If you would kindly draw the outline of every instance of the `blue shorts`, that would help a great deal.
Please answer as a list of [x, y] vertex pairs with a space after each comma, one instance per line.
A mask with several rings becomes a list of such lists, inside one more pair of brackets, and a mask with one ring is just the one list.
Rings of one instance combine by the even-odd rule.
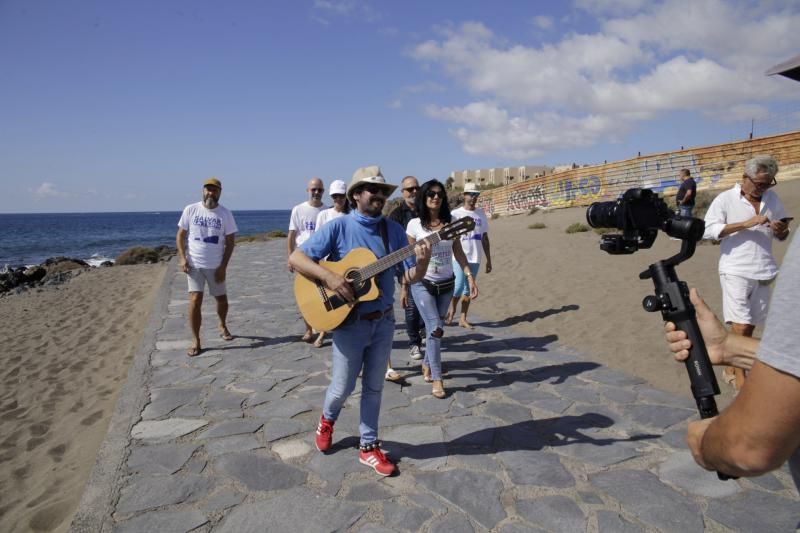
[[[452, 263], [455, 276], [455, 283], [453, 297], [469, 296], [470, 291], [469, 289], [469, 285], [466, 281], [466, 277], [464, 274], [463, 270], [456, 260], [454, 259]], [[476, 278], [478, 274], [480, 263], [468, 263], [471, 272], [474, 278]]]

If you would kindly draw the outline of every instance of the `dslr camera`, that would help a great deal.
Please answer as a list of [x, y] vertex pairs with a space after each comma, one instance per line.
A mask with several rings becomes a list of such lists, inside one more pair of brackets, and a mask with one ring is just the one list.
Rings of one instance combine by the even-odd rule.
[[699, 219], [679, 216], [669, 209], [664, 201], [650, 189], [632, 188], [627, 190], [615, 201], [592, 203], [586, 211], [586, 218], [589, 225], [594, 228], [615, 228], [621, 230], [622, 234], [607, 234], [602, 236], [600, 248], [610, 254], [631, 254], [642, 248], [650, 248], [655, 240], [659, 229], [671, 236], [694, 244], [702, 238], [704, 230], [704, 222]]

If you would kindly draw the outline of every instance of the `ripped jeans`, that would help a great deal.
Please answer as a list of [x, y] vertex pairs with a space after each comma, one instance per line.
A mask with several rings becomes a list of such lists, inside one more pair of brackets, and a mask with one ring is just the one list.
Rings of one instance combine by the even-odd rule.
[[421, 281], [410, 285], [411, 290], [419, 313], [425, 323], [426, 339], [425, 357], [422, 363], [431, 368], [431, 376], [434, 381], [441, 380], [441, 337], [444, 332], [444, 319], [453, 295], [452, 291], [435, 296], [429, 293]]

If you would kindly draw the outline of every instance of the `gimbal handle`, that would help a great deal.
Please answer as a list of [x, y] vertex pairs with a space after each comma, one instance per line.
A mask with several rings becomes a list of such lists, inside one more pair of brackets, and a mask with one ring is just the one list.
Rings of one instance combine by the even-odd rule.
[[[664, 261], [659, 261], [649, 266], [648, 270], [640, 274], [640, 279], [652, 278], [655, 288], [655, 295], [648, 295], [643, 301], [643, 306], [647, 312], [661, 311], [664, 320], [673, 322], [679, 330], [685, 331], [692, 344], [685, 365], [690, 377], [692, 393], [695, 399], [700, 417], [704, 419], [719, 415], [714, 396], [719, 394], [720, 390], [696, 318], [695, 308], [690, 302], [688, 285], [678, 279], [674, 266], [692, 254], [695, 242], [691, 242], [691, 251], [685, 255], [689, 241], [684, 239], [681, 253]], [[719, 480], [733, 479], [731, 476], [718, 472]]]

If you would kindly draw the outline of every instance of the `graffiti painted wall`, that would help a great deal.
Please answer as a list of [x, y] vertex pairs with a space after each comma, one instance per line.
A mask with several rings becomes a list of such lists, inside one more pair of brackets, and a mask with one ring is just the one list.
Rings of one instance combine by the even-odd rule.
[[680, 184], [678, 173], [683, 168], [688, 168], [697, 183], [698, 190], [728, 188], [741, 179], [745, 161], [754, 155], [767, 154], [775, 156], [780, 166], [778, 180], [800, 179], [800, 131], [779, 135], [704, 147], [697, 147], [680, 151], [655, 154], [605, 164], [573, 169], [523, 182], [483, 191], [477, 204], [490, 214], [508, 215], [530, 211], [533, 207], [552, 208], [584, 206], [596, 201], [614, 200], [627, 189], [634, 187], [649, 188], [665, 196], [674, 196]]

